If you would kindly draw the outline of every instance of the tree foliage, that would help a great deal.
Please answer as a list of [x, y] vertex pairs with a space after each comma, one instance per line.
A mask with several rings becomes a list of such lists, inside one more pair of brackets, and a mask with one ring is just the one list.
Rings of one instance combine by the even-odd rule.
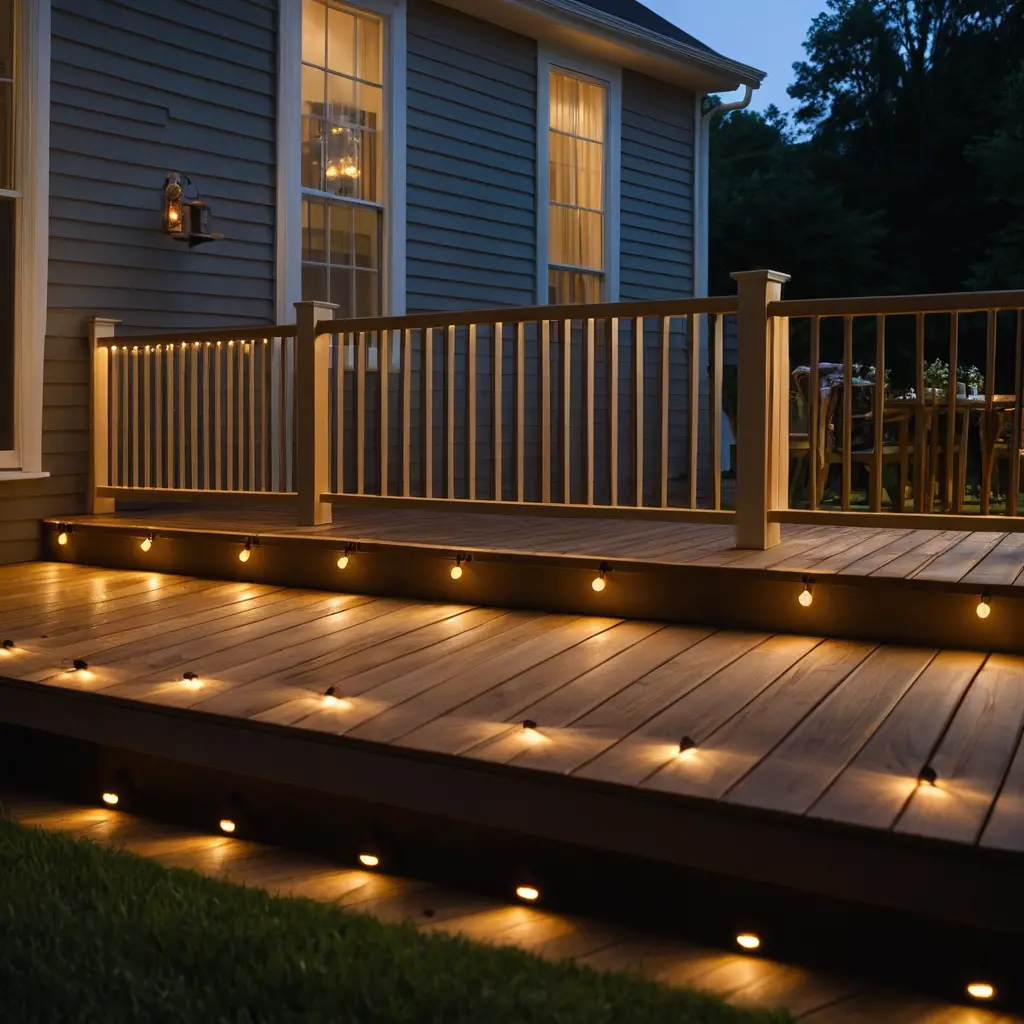
[[793, 294], [809, 295], [939, 291], [1024, 284], [1024, 3], [1013, 0], [827, 0], [827, 9], [812, 21], [805, 44], [806, 59], [794, 66], [795, 79], [788, 92], [799, 104], [790, 122], [775, 112], [763, 115], [740, 112], [726, 116], [712, 131], [712, 274], [718, 287], [726, 256], [732, 269], [767, 264], [794, 274]]

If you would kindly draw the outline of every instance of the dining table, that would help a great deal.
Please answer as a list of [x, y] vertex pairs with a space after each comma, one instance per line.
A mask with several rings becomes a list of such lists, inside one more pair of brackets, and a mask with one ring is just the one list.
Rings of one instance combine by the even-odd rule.
[[937, 428], [944, 416], [952, 412], [955, 418], [952, 429], [946, 431], [947, 452], [951, 441], [954, 453], [958, 446], [961, 455], [957, 461], [955, 485], [952, 473], [946, 473], [945, 492], [942, 496], [943, 510], [958, 513], [962, 511], [966, 485], [966, 453], [972, 419], [977, 413], [981, 459], [981, 483], [980, 512], [989, 515], [993, 472], [998, 442], [1014, 415], [1018, 402], [1014, 395], [999, 394], [957, 395], [951, 400], [944, 392], [928, 390], [921, 396], [885, 397], [883, 421], [899, 424], [899, 444], [902, 456], [909, 451], [909, 426], [912, 420], [919, 423], [918, 434], [922, 432], [927, 440], [927, 458], [921, 461], [915, 489], [915, 510], [921, 512], [930, 511], [930, 500], [938, 474], [941, 434]]

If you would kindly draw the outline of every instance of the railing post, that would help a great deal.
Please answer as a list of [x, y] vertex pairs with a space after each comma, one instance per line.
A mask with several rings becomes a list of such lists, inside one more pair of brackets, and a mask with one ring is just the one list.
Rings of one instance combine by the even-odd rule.
[[737, 547], [763, 550], [779, 545], [781, 538], [780, 524], [769, 522], [768, 511], [785, 506], [788, 495], [788, 459], [789, 429], [788, 382], [789, 374], [788, 325], [782, 318], [768, 316], [768, 304], [781, 298], [782, 285], [790, 279], [788, 275], [773, 271], [763, 270], [731, 274], [738, 284], [738, 361], [737, 464]]
[[92, 317], [84, 321], [89, 337], [90, 365], [90, 450], [87, 504], [89, 514], [112, 514], [115, 510], [115, 499], [97, 496], [97, 488], [110, 485], [109, 470], [110, 418], [109, 383], [110, 352], [108, 346], [102, 342], [115, 336], [115, 327], [122, 321], [115, 319]]
[[332, 505], [321, 501], [321, 495], [330, 490], [329, 449], [329, 369], [330, 335], [317, 333], [317, 323], [332, 319], [338, 305], [328, 303], [304, 301], [295, 304], [297, 317], [296, 379], [295, 384], [296, 420], [296, 483], [298, 495], [299, 517], [301, 525], [320, 525], [332, 522]]

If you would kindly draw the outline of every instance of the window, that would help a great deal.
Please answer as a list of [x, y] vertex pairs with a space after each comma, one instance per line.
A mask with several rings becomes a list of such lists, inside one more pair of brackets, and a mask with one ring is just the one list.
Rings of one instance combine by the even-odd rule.
[[14, 288], [16, 194], [14, 175], [14, 19], [13, 0], [0, 0], [0, 452], [14, 449], [15, 381], [14, 319], [15, 309]]
[[337, 303], [340, 317], [380, 315], [382, 303], [381, 261], [383, 220], [382, 150], [384, 102], [381, 18], [320, 0], [303, 0], [301, 91], [302, 113], [302, 299]]
[[600, 302], [608, 298], [606, 263], [608, 248], [606, 244], [607, 182], [608, 89], [604, 83], [558, 68], [551, 68], [549, 81], [548, 178], [548, 303]]

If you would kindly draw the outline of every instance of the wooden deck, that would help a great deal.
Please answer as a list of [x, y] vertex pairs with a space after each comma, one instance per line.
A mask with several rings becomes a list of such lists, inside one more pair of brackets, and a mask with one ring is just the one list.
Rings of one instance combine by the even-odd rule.
[[[737, 549], [732, 525], [459, 512], [430, 509], [360, 507], [337, 509], [331, 526], [299, 527], [291, 511], [191, 509], [178, 507], [48, 522], [49, 551], [55, 560], [292, 586], [347, 590], [370, 595], [587, 614], [776, 633], [808, 633], [855, 641], [1024, 653], [1024, 633], [1017, 625], [1024, 613], [1024, 534], [957, 531], [786, 526], [781, 546], [764, 552]], [[447, 573], [457, 556], [473, 560], [457, 584]], [[590, 583], [602, 567], [610, 573], [605, 591], [593, 593]], [[983, 621], [975, 614], [979, 599], [988, 594], [993, 614]], [[804, 608], [796, 600], [808, 580], [813, 588], [813, 606]], [[236, 558], [247, 537], [254, 543], [252, 558], [243, 565]], [[341, 552], [352, 554], [344, 574], [334, 566]], [[66, 524], [69, 543], [60, 547], [54, 540]], [[156, 539], [148, 551], [140, 551], [140, 542], [150, 534]]]
[[410, 921], [421, 932], [441, 931], [488, 943], [515, 946], [551, 959], [571, 958], [603, 970], [635, 971], [668, 985], [691, 986], [714, 993], [734, 1005], [746, 1007], [787, 1007], [797, 1019], [814, 1024], [846, 1024], [870, 1019], [893, 1024], [1020, 1024], [1023, 1017], [949, 1005], [878, 989], [864, 982], [801, 969], [763, 958], [750, 958], [526, 906], [508, 906], [476, 896], [398, 877], [341, 868], [333, 864], [235, 838], [208, 835], [160, 825], [123, 812], [10, 793], [0, 795], [0, 808], [22, 823], [86, 838], [153, 858], [168, 867], [182, 867], [286, 896], [300, 896], [328, 902], [387, 921]]
[[[265, 770], [260, 744], [334, 742], [340, 759], [402, 755], [393, 779], [341, 780], [338, 785], [366, 785], [361, 796], [402, 801], [411, 758], [425, 772], [455, 772], [484, 795], [490, 786], [541, 787], [528, 827], [637, 854], [642, 833], [610, 835], [587, 815], [606, 805], [621, 814], [650, 813], [706, 830], [700, 850], [678, 835], [665, 838], [657, 856], [696, 866], [859, 895], [923, 911], [936, 906], [934, 883], [942, 877], [948, 913], [1017, 928], [1019, 898], [981, 902], [976, 887], [996, 885], [1001, 870], [1019, 871], [1024, 844], [1024, 658], [1004, 654], [913, 648], [576, 615], [420, 602], [48, 563], [0, 568], [0, 639], [13, 639], [16, 648], [0, 652], [0, 676], [44, 687], [5, 683], [0, 719], [86, 736], [89, 714], [102, 720], [104, 699], [134, 724], [100, 728], [107, 738], [174, 757], [177, 740], [204, 721], [262, 728], [248, 735], [254, 765]], [[912, 840], [881, 844], [880, 874], [848, 881], [842, 866], [821, 860], [833, 838], [825, 823], [853, 827], [848, 841], [875, 849], [875, 836]], [[759, 843], [777, 842], [790, 859], [754, 863], [735, 838], [746, 827]], [[919, 787], [918, 774], [929, 763], [938, 772], [938, 787]], [[200, 674], [202, 689], [188, 689], [181, 680], [187, 669]], [[697, 745], [685, 760], [675, 755], [684, 734]], [[63, 670], [73, 657], [88, 660], [87, 673]], [[916, 858], [925, 847], [939, 858], [930, 869]], [[342, 701], [327, 707], [322, 694], [333, 685]], [[560, 800], [578, 809], [571, 821], [561, 816]], [[962, 871], [965, 888], [958, 896], [950, 874]], [[87, 695], [89, 712], [80, 718], [74, 701]], [[282, 771], [300, 771], [281, 750]], [[73, 701], [58, 710], [55, 687]], [[714, 838], [715, 816], [724, 814], [721, 837]]]
[[95, 517], [75, 517], [61, 522], [142, 531], [153, 530], [248, 534], [264, 537], [313, 537], [343, 541], [430, 546], [450, 550], [528, 555], [562, 555], [595, 560], [618, 559], [655, 564], [741, 569], [953, 583], [983, 587], [1024, 585], [1024, 533], [972, 532], [968, 516], [962, 530], [879, 529], [866, 527], [783, 526], [783, 545], [765, 552], [737, 550], [733, 525], [705, 525], [606, 518], [582, 518], [369, 507], [335, 509], [333, 525], [301, 528], [291, 510], [198, 509], [182, 507]]

